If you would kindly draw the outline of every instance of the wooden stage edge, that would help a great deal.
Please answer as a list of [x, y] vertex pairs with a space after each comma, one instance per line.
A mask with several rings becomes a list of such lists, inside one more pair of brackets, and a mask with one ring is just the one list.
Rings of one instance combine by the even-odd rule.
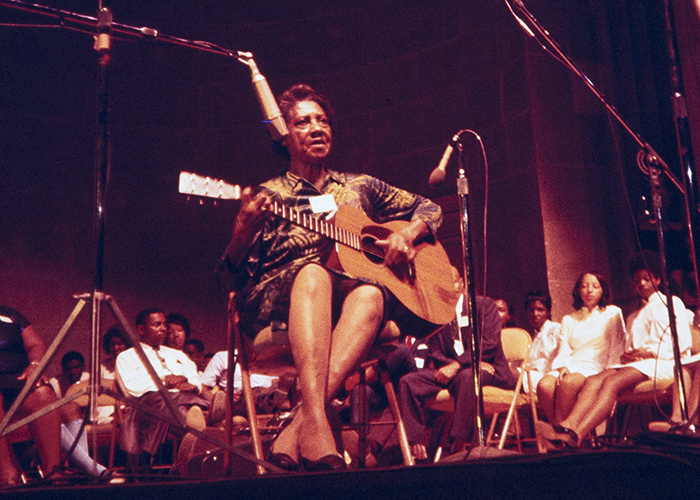
[[259, 499], [293, 498], [333, 500], [358, 499], [404, 500], [499, 499], [648, 499], [700, 499], [700, 444], [676, 439], [652, 437], [637, 446], [539, 455], [519, 455], [497, 456], [497, 449], [482, 449], [460, 461], [408, 467], [308, 474], [301, 473], [214, 479], [188, 479], [164, 477], [160, 480], [116, 485], [32, 485], [0, 489], [0, 499], [48, 500], [57, 499], [85, 500], [136, 499], [182, 499], [213, 500], [218, 498]]

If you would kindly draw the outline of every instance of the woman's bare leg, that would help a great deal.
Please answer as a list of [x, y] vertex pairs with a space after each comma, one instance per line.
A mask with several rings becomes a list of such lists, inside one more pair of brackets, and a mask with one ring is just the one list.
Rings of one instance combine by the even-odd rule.
[[575, 431], [578, 436], [578, 444], [596, 427], [610, 417], [615, 405], [618, 395], [627, 389], [633, 387], [647, 378], [643, 373], [634, 368], [629, 367], [616, 370], [606, 370], [599, 391], [594, 396], [588, 391], [582, 390], [572, 414], [581, 406], [587, 409], [579, 419], [577, 425], [571, 426], [568, 418], [563, 421], [561, 425]]
[[591, 405], [594, 405], [598, 394], [606, 377], [615, 371], [607, 370], [598, 374], [586, 378], [583, 386], [578, 396], [577, 401], [574, 407], [566, 418], [560, 422], [560, 425], [569, 429], [573, 429], [577, 428], [584, 417], [586, 413], [590, 411]]
[[537, 399], [546, 416], [548, 421], [552, 424], [558, 423], [555, 419], [555, 398], [557, 383], [557, 377], [552, 375], [546, 375], [541, 379], [537, 385]]
[[[14, 465], [11, 452], [7, 436], [0, 437], [0, 486], [5, 485], [13, 485], [19, 483], [19, 474]], [[3, 406], [3, 398], [0, 393], [0, 421], [5, 417], [5, 412]]]
[[575, 405], [579, 394], [585, 382], [586, 377], [579, 373], [567, 373], [560, 378], [556, 391], [554, 412], [555, 416], [555, 423], [559, 423], [568, 417]]
[[[60, 463], [60, 412], [55, 410], [29, 423], [29, 428], [32, 435], [36, 440], [38, 445], [41, 462], [47, 473], [51, 473]], [[24, 402], [22, 408], [33, 413], [43, 408], [56, 401], [55, 393], [51, 387], [47, 385], [42, 385], [31, 392]]]
[[337, 454], [330, 425], [326, 415], [326, 404], [367, 351], [376, 336], [383, 314], [383, 303], [381, 291], [373, 286], [359, 286], [346, 297], [336, 329], [331, 332], [332, 316], [331, 306], [332, 284], [328, 271], [318, 265], [307, 265], [298, 274], [292, 289], [289, 323], [289, 333], [292, 352], [298, 372], [302, 403], [299, 414], [280, 436], [275, 444], [275, 452], [286, 453], [296, 460], [300, 454], [312, 462], [327, 455]]

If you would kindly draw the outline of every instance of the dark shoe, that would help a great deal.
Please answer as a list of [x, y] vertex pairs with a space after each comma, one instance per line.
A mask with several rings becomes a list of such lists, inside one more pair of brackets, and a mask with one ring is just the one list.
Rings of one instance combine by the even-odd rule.
[[296, 463], [292, 457], [284, 453], [276, 453], [270, 452], [267, 458], [267, 462], [285, 471], [291, 472], [298, 471], [300, 465]]
[[570, 433], [565, 431], [561, 432], [557, 432], [551, 424], [541, 421], [537, 421], [535, 425], [538, 440], [549, 450], [573, 449], [578, 448], [577, 438], [573, 437], [577, 434], [573, 431]]
[[346, 470], [347, 468], [345, 461], [338, 455], [327, 455], [315, 461], [311, 461], [301, 456], [301, 462], [304, 468], [308, 472], [325, 472]]
[[564, 434], [569, 436], [570, 440], [567, 444], [575, 444], [579, 441], [577, 433], [573, 430], [562, 426], [558, 424], [553, 425], [553, 427], [556, 432], [560, 434]]

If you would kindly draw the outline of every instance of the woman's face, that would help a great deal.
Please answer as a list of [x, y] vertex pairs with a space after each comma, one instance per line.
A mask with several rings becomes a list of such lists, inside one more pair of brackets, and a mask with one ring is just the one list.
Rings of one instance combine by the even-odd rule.
[[177, 349], [181, 350], [183, 347], [186, 340], [186, 334], [185, 330], [182, 326], [172, 323], [168, 325], [167, 332], [167, 342], [168, 346]]
[[125, 341], [121, 337], [117, 336], [113, 336], [110, 340], [109, 350], [110, 354], [116, 356], [127, 348]]
[[640, 297], [646, 300], [658, 289], [661, 280], [644, 269], [637, 270], [633, 277], [634, 287]]
[[584, 305], [587, 309], [591, 310], [598, 306], [603, 294], [603, 289], [598, 279], [593, 274], [585, 274], [582, 279], [579, 288], [579, 295]]
[[548, 311], [544, 304], [540, 300], [536, 300], [531, 302], [527, 309], [528, 319], [530, 323], [536, 331], [539, 331], [547, 320], [549, 315]]
[[322, 107], [314, 101], [300, 101], [289, 111], [287, 121], [289, 133], [284, 142], [290, 154], [292, 163], [316, 164], [325, 159], [330, 151], [332, 143], [332, 132], [328, 118]]
[[507, 323], [510, 319], [509, 308], [508, 304], [502, 299], [497, 299], [495, 302], [502, 325], [503, 328], [505, 328]]

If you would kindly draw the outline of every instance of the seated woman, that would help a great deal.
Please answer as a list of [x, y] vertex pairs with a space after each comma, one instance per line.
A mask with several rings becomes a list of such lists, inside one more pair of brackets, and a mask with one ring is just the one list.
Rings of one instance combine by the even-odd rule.
[[[669, 326], [669, 318], [665, 296], [658, 291], [661, 272], [658, 257], [655, 253], [646, 251], [631, 261], [630, 270], [636, 292], [644, 302], [643, 307], [628, 317], [625, 351], [621, 358], [621, 365], [609, 368], [596, 375], [587, 377], [571, 413], [557, 425], [538, 421], [538, 435], [550, 441], [559, 441], [568, 446], [577, 447], [590, 432], [610, 417], [618, 396], [624, 391], [649, 378], [672, 379], [674, 371], [673, 349]], [[678, 297], [673, 297], [679, 345], [682, 357], [689, 356], [692, 341], [684, 305]]]
[[396, 220], [408, 222], [400, 230], [377, 242], [385, 251], [385, 262], [390, 265], [407, 263], [415, 257], [414, 241], [435, 235], [441, 219], [441, 208], [428, 200], [398, 189], [370, 176], [340, 173], [325, 168], [332, 142], [332, 114], [328, 101], [306, 84], [297, 84], [281, 94], [278, 102], [290, 132], [280, 145], [279, 152], [290, 161], [288, 171], [264, 184], [257, 194], [249, 187], [243, 190], [240, 209], [235, 219], [232, 238], [222, 260], [220, 275], [232, 289], [243, 290], [237, 296], [242, 328], [251, 337], [274, 322], [287, 328], [292, 354], [298, 373], [298, 386], [302, 401], [299, 412], [273, 444], [269, 461], [294, 471], [302, 460], [307, 470], [344, 469], [345, 464], [336, 446], [325, 407], [352, 370], [364, 356], [389, 317], [395, 300], [385, 287], [373, 280], [353, 277], [325, 266], [333, 250], [333, 241], [283, 219], [267, 215], [273, 200], [287, 207], [294, 207], [313, 219], [332, 215], [339, 205], [349, 205], [380, 223]]
[[526, 295], [524, 304], [532, 330], [534, 339], [531, 347], [528, 365], [533, 388], [529, 387], [528, 376], [523, 379], [524, 391], [536, 390], [541, 379], [552, 370], [552, 362], [558, 354], [561, 342], [561, 324], [551, 321], [551, 298], [548, 293], [540, 290], [531, 290]]
[[100, 376], [102, 381], [108, 380], [112, 381], [116, 380], [116, 358], [121, 352], [131, 347], [131, 343], [120, 324], [116, 324], [109, 328], [103, 337], [102, 344], [103, 349], [107, 356], [102, 360], [100, 368]]
[[600, 274], [588, 272], [581, 275], [574, 286], [572, 294], [575, 312], [564, 317], [561, 324], [562, 342], [557, 356], [552, 363], [552, 369], [557, 373], [546, 375], [537, 386], [538, 399], [550, 423], [556, 424], [565, 419], [571, 411], [587, 377], [599, 373], [610, 366], [619, 364], [625, 341], [625, 329], [621, 309], [610, 304], [610, 292], [608, 283]]
[[[4, 418], [5, 414], [19, 394], [28, 378], [36, 368], [46, 351], [46, 346], [32, 325], [16, 310], [0, 305], [0, 421]], [[30, 433], [37, 442], [42, 465], [47, 473], [52, 473], [60, 463], [60, 454], [59, 431], [60, 417], [59, 412], [53, 411], [29, 423]], [[25, 417], [42, 409], [56, 400], [53, 390], [42, 375], [38, 380], [34, 389], [26, 398], [14, 417]], [[19, 484], [19, 475], [13, 462], [7, 436], [2, 436], [0, 440], [0, 486]]]
[[502, 328], [506, 328], [517, 327], [517, 322], [516, 322], [513, 310], [513, 306], [503, 298], [496, 298], [494, 300], [496, 304], [499, 316], [502, 324]]

